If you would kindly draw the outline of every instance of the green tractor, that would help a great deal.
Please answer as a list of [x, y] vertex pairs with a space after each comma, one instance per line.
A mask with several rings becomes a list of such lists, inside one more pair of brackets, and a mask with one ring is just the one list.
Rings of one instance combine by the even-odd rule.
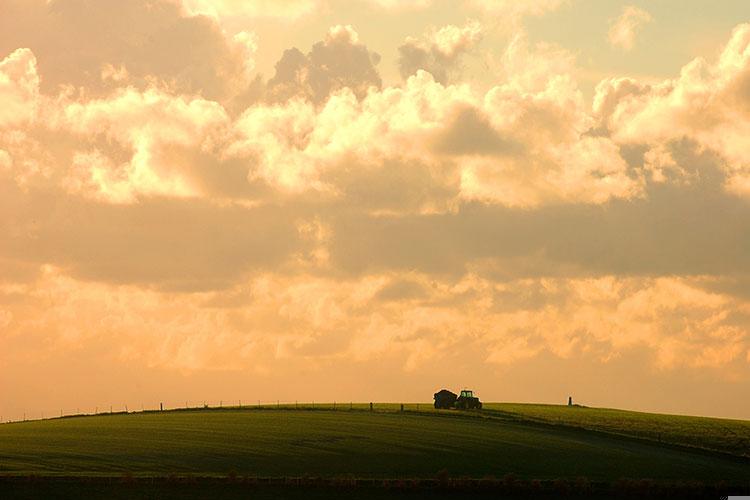
[[437, 409], [449, 409], [453, 408], [460, 409], [482, 409], [482, 404], [478, 397], [474, 396], [473, 391], [469, 390], [461, 390], [459, 396], [446, 389], [442, 389], [442, 390], [434, 394], [434, 407]]
[[455, 407], [458, 409], [482, 409], [482, 404], [478, 397], [473, 395], [473, 391], [469, 390], [462, 390], [460, 394], [455, 403]]

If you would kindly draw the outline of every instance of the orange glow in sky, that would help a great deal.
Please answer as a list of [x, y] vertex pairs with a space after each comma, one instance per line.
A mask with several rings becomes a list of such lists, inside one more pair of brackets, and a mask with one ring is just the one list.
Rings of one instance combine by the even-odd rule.
[[0, 419], [96, 408], [231, 401], [429, 401], [436, 389], [471, 387], [486, 401], [566, 402], [569, 395], [584, 405], [750, 418], [750, 99], [750, 21], [745, 0], [681, 2], [566, 0], [411, 0], [131, 0], [0, 0]]

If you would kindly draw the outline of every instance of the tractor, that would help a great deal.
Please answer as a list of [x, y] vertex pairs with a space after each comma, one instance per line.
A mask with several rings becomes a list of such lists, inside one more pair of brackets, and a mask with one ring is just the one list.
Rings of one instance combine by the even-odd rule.
[[460, 391], [460, 396], [446, 389], [442, 389], [442, 390], [434, 394], [434, 407], [437, 409], [449, 409], [453, 408], [458, 409], [482, 409], [482, 404], [478, 397], [474, 396], [473, 391], [469, 390], [464, 390]]

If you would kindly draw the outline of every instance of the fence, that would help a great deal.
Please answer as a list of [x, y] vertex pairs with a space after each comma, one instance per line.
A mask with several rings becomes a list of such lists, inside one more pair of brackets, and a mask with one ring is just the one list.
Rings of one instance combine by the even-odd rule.
[[428, 411], [433, 409], [432, 403], [399, 403], [348, 402], [334, 401], [330, 402], [302, 401], [285, 401], [279, 400], [273, 401], [254, 399], [237, 399], [235, 400], [207, 400], [169, 401], [135, 404], [105, 405], [89, 407], [64, 408], [56, 411], [26, 412], [13, 418], [5, 418], [0, 414], [0, 425], [4, 424], [86, 416], [118, 415], [140, 413], [151, 413], [167, 411], [229, 410], [280, 410], [291, 411], [295, 410], [342, 411], [403, 412]]

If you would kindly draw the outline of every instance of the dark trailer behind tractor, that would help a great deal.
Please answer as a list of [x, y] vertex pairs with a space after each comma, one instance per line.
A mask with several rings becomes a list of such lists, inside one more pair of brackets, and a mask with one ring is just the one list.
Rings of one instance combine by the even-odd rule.
[[453, 408], [460, 409], [482, 409], [482, 404], [478, 397], [474, 396], [473, 391], [469, 390], [462, 390], [459, 395], [456, 394], [446, 389], [443, 389], [434, 394], [434, 407], [437, 409], [449, 409]]

